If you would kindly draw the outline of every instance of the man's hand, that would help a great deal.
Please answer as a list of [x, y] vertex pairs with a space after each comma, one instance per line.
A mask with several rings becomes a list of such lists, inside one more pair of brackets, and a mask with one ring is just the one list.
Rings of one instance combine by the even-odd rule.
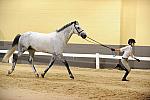
[[139, 63], [140, 61], [140, 60], [136, 58], [135, 58]]
[[139, 62], [141, 61], [139, 59], [135, 59]]
[[111, 51], [115, 51], [115, 49], [113, 48], [111, 48]]

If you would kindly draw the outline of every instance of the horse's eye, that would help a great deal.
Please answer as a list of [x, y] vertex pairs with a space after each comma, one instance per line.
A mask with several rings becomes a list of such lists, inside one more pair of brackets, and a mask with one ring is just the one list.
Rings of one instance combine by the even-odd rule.
[[80, 29], [80, 27], [77, 27], [77, 29]]

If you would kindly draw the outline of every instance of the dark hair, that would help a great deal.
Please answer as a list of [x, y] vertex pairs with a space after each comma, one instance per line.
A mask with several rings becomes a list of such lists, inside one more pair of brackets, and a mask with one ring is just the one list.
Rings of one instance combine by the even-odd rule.
[[129, 45], [133, 44], [131, 43], [136, 43], [134, 39], [129, 39], [128, 42]]
[[68, 27], [73, 24], [77, 24], [79, 22], [76, 21], [72, 21], [74, 22], [71, 22], [60, 28], [61, 29], [56, 30], [56, 32], [60, 32], [61, 31], [67, 27]]

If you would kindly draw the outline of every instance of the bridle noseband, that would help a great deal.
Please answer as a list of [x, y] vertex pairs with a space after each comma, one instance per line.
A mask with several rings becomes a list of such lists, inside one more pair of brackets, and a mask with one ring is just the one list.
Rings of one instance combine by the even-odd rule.
[[75, 25], [76, 25], [78, 24], [74, 24], [74, 26], [75, 28], [78, 33], [79, 36], [81, 32], [82, 33], [84, 30], [79, 31], [76, 27]]

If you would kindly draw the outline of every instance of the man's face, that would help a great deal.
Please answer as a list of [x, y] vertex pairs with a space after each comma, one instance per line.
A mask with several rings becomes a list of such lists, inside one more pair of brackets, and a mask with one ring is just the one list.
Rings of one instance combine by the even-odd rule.
[[131, 43], [131, 46], [134, 46], [135, 44], [136, 43]]

